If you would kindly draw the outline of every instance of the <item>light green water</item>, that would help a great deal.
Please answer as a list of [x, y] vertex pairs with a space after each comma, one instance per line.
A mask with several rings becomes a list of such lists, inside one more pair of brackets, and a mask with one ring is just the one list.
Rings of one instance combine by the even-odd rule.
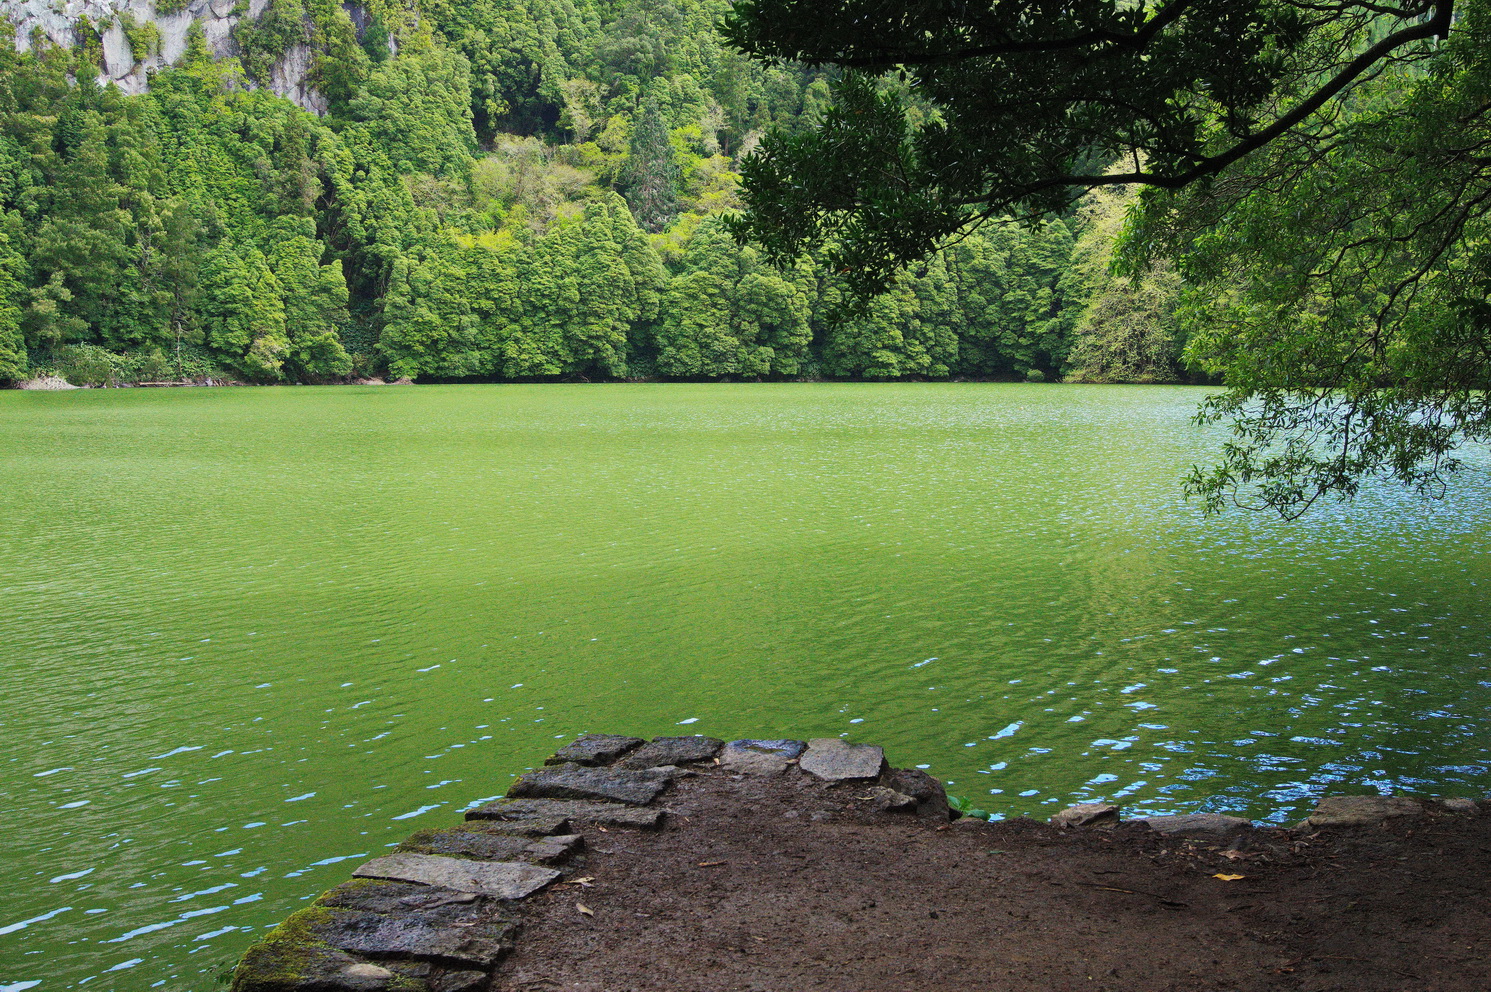
[[1484, 795], [1491, 759], [1486, 620], [1491, 473], [1481, 455], [1445, 501], [1429, 505], [1385, 488], [1292, 525], [1241, 514], [1207, 522], [1179, 498], [1179, 475], [1218, 441], [1187, 422], [1202, 393], [1180, 389], [923, 385], [499, 386], [0, 393], [0, 793], [6, 837], [0, 848], [0, 992], [70, 988], [206, 990], [256, 935], [416, 828], [446, 825], [581, 731], [738, 736], [848, 736], [885, 745], [893, 762], [926, 766], [955, 792], [999, 813], [1046, 815], [1073, 801], [1112, 798], [1136, 813], [1218, 809], [1285, 821], [1327, 788]]

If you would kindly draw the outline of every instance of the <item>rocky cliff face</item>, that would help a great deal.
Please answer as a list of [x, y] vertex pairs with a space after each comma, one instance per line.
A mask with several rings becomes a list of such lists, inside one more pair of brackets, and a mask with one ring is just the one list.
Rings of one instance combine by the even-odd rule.
[[[197, 22], [209, 47], [218, 58], [238, 54], [232, 31], [243, 17], [258, 18], [268, 8], [270, 0], [249, 0], [243, 12], [237, 0], [189, 0], [174, 13], [160, 12], [154, 0], [0, 0], [0, 14], [15, 26], [17, 48], [26, 52], [40, 39], [62, 47], [75, 47], [82, 43], [78, 27], [85, 17], [101, 32], [103, 56], [99, 84], [113, 83], [129, 94], [147, 91], [150, 72], [177, 61], [186, 49], [189, 27]], [[314, 113], [325, 113], [325, 99], [307, 82], [314, 54], [304, 44], [291, 47], [276, 63], [266, 84], [273, 92]], [[153, 25], [160, 41], [155, 51], [134, 51], [129, 34], [140, 37], [141, 31], [126, 31], [126, 25]], [[343, 4], [358, 25], [366, 22], [367, 13], [361, 4]]]

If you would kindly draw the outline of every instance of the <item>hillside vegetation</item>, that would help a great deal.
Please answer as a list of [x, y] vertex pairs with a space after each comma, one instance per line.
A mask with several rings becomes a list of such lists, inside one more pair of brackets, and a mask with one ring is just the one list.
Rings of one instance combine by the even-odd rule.
[[[811, 260], [780, 272], [731, 239], [716, 218], [737, 207], [738, 165], [767, 131], [810, 128], [828, 108], [828, 79], [797, 67], [756, 63], [724, 45], [714, 30], [729, 0], [373, 0], [356, 22], [335, 0], [273, 0], [255, 20], [241, 3], [229, 59], [215, 56], [196, 26], [176, 64], [155, 71], [141, 96], [96, 84], [107, 24], [79, 23], [77, 46], [0, 44], [0, 381], [51, 371], [83, 384], [222, 374], [254, 382], [317, 382], [383, 374], [423, 379], [810, 378], [962, 377], [1162, 382], [1184, 378], [1175, 312], [1178, 279], [1163, 270], [1135, 281], [1109, 275], [1108, 261], [1127, 200], [1110, 192], [1036, 229], [990, 222], [913, 270], [868, 306], [852, 307], [843, 274]], [[302, 45], [311, 51], [309, 77], [327, 111], [320, 117], [268, 92], [276, 63]], [[152, 50], [151, 24], [121, 23], [136, 58]]]

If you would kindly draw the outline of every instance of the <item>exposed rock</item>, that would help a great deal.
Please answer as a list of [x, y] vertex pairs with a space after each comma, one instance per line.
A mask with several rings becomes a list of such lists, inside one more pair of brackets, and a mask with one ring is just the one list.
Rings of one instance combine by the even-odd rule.
[[713, 759], [724, 746], [724, 742], [715, 738], [699, 736], [659, 737], [628, 755], [619, 764], [619, 768], [642, 769], [673, 765], [680, 765]]
[[634, 771], [604, 768], [595, 768], [574, 764], [563, 764], [545, 768], [520, 776], [508, 792], [508, 797], [591, 800], [608, 801], [638, 806], [647, 805], [667, 787], [670, 775], [652, 770]]
[[944, 788], [938, 779], [919, 769], [890, 769], [882, 779], [882, 784], [889, 788], [914, 798], [917, 803], [916, 812], [918, 817], [941, 824], [947, 823], [952, 817]]
[[837, 738], [811, 739], [798, 764], [801, 768], [821, 779], [832, 782], [878, 779], [886, 766], [882, 748], [872, 745], [852, 744]]
[[1222, 837], [1246, 830], [1251, 830], [1254, 826], [1251, 820], [1223, 814], [1202, 813], [1196, 814], [1157, 816], [1137, 818], [1135, 822], [1144, 823], [1157, 832], [1170, 836], [1189, 836]]
[[549, 863], [565, 859], [584, 842], [580, 835], [562, 835], [537, 839], [513, 836], [502, 831], [484, 829], [481, 823], [472, 821], [468, 826], [441, 830], [426, 830], [414, 834], [398, 847], [398, 851], [459, 856], [489, 860], [512, 860], [536, 863]]
[[[30, 50], [33, 32], [62, 49], [76, 48], [82, 41], [76, 24], [84, 17], [102, 28], [102, 84], [113, 82], [128, 95], [147, 92], [150, 72], [179, 61], [187, 46], [188, 35], [193, 24], [199, 25], [205, 42], [216, 59], [238, 54], [233, 31], [245, 17], [238, 0], [188, 0], [174, 13], [161, 12], [153, 0], [0, 0], [0, 14], [15, 25], [15, 45], [20, 51]], [[324, 115], [328, 102], [312, 83], [315, 54], [307, 44], [300, 43], [291, 45], [270, 68], [269, 78], [260, 81], [271, 91], [312, 112]], [[132, 50], [122, 28], [125, 17], [143, 26], [154, 25], [160, 40], [158, 54]], [[367, 24], [370, 16], [363, 3], [347, 3], [343, 5], [355, 22]], [[248, 0], [246, 18], [258, 20], [269, 7], [270, 0]]]
[[1478, 815], [1480, 811], [1478, 804], [1472, 799], [1463, 797], [1440, 800], [1442, 806], [1450, 812], [1465, 815]]
[[724, 746], [719, 757], [721, 767], [734, 772], [765, 776], [782, 774], [792, 760], [797, 759], [807, 747], [805, 742], [790, 740], [747, 740], [736, 740]]
[[21, 390], [44, 391], [53, 391], [72, 390], [82, 388], [74, 385], [57, 376], [43, 376], [19, 382], [16, 387]]
[[416, 853], [397, 853], [367, 862], [352, 873], [357, 877], [407, 881], [485, 895], [500, 899], [519, 899], [543, 888], [560, 877], [560, 872], [526, 863], [512, 862], [480, 862]]
[[115, 21], [103, 34], [101, 39], [104, 73], [111, 79], [117, 81], [127, 76], [133, 71], [136, 59], [129, 42], [119, 21]]
[[643, 739], [627, 736], [604, 734], [586, 734], [562, 748], [543, 762], [547, 766], [570, 763], [587, 766], [609, 765], [618, 758], [644, 744]]
[[466, 820], [492, 820], [522, 823], [526, 822], [545, 823], [558, 819], [568, 827], [585, 823], [641, 829], [656, 829], [661, 826], [664, 814], [661, 810], [621, 806], [605, 803], [569, 800], [520, 799], [502, 799], [466, 812]]
[[1065, 829], [1100, 826], [1105, 827], [1115, 825], [1119, 821], [1120, 807], [1104, 803], [1088, 803], [1074, 805], [1056, 814], [1049, 821], [1052, 825]]
[[232, 33], [236, 20], [207, 18], [200, 21], [203, 39], [215, 59], [224, 59], [232, 56], [236, 48]]
[[309, 46], [302, 42], [289, 47], [272, 67], [268, 85], [272, 92], [319, 116], [323, 115], [330, 109], [327, 101], [311, 82], [311, 77], [315, 62], [315, 54]]
[[1304, 829], [1379, 827], [1390, 819], [1425, 815], [1426, 809], [1425, 802], [1408, 796], [1342, 796], [1326, 797], [1319, 800], [1315, 809], [1299, 826]]
[[516, 920], [495, 914], [474, 912], [470, 906], [453, 906], [434, 910], [385, 915], [357, 910], [327, 909], [325, 917], [310, 928], [316, 938], [338, 949], [377, 958], [422, 958], [490, 970], [512, 946], [511, 940], [517, 929]]

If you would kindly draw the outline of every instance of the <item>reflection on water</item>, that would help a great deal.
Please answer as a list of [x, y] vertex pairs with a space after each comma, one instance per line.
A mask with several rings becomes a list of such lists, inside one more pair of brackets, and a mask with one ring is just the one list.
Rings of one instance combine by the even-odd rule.
[[1199, 391], [971, 385], [483, 387], [0, 394], [1, 638], [5, 902], [0, 910], [0, 991], [78, 987], [208, 989], [255, 935], [420, 826], [452, 823], [570, 736], [589, 730], [769, 737], [843, 735], [884, 744], [895, 762], [924, 765], [977, 805], [1012, 816], [1100, 798], [1152, 813], [1216, 809], [1287, 821], [1327, 788], [1485, 794], [1491, 695], [1481, 601], [1491, 489], [1482, 456], [1445, 502], [1425, 505], [1385, 488], [1292, 525], [1243, 514], [1206, 522], [1178, 498], [1178, 476], [1218, 440], [1188, 424]]

